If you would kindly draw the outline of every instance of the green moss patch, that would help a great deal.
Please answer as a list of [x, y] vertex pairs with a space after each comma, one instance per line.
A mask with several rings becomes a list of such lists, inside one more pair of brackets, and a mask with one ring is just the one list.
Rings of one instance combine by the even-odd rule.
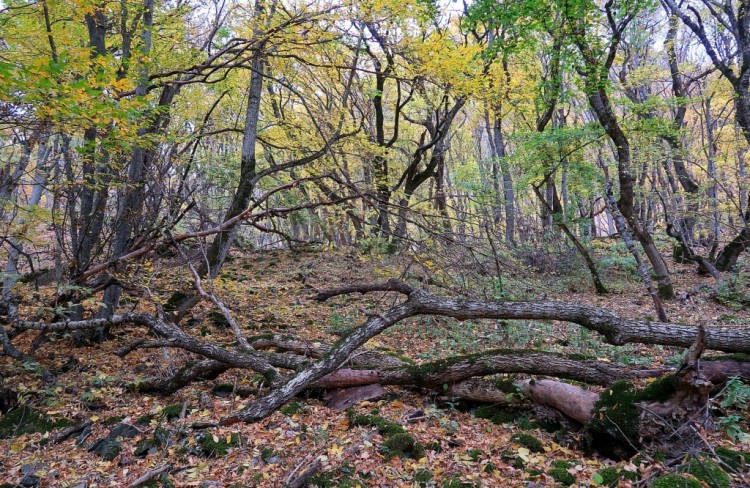
[[222, 457], [226, 455], [230, 448], [237, 446], [240, 442], [239, 434], [235, 433], [231, 433], [228, 440], [226, 437], [220, 437], [213, 435], [208, 432], [204, 432], [196, 438], [198, 448], [203, 456], [211, 458], [216, 457]]
[[529, 434], [521, 433], [515, 433], [511, 438], [511, 442], [522, 446], [528, 449], [533, 452], [540, 453], [544, 452], [543, 444], [535, 437]]
[[391, 435], [384, 443], [381, 448], [385, 455], [386, 460], [396, 457], [400, 457], [409, 458], [417, 460], [425, 456], [425, 448], [413, 438], [412, 434], [405, 433], [396, 433], [398, 434]]
[[62, 428], [70, 426], [73, 422], [63, 418], [55, 418], [50, 416], [39, 410], [27, 406], [24, 406], [11, 410], [0, 419], [0, 439], [6, 439], [16, 437], [24, 434], [50, 432], [56, 429]]
[[299, 402], [294, 401], [288, 404], [281, 408], [280, 411], [283, 414], [288, 416], [293, 415], [297, 413], [302, 409], [303, 405]]
[[595, 405], [592, 419], [586, 426], [587, 439], [590, 446], [608, 457], [619, 458], [632, 456], [640, 445], [639, 438], [639, 413], [635, 403], [639, 400], [639, 396], [631, 383], [627, 381], [618, 381], [602, 393]]
[[599, 472], [599, 473], [603, 480], [602, 486], [609, 488], [616, 488], [619, 484], [619, 480], [628, 480], [635, 481], [639, 478], [637, 473], [625, 470], [622, 467], [612, 466], [606, 468]]
[[475, 486], [473, 483], [465, 482], [461, 480], [459, 476], [456, 475], [445, 479], [443, 482], [443, 488], [474, 488]]
[[[165, 407], [160, 411], [160, 416], [168, 420], [173, 420], [179, 418], [182, 411], [183, 405], [178, 403], [179, 404], [173, 404]], [[186, 411], [190, 411], [190, 406], [186, 407]]]
[[406, 430], [400, 425], [377, 415], [356, 415], [351, 418], [351, 426], [372, 426], [377, 428], [380, 434], [384, 437], [388, 437], [392, 435], [406, 432]]
[[668, 375], [648, 385], [639, 395], [641, 401], [648, 401], [663, 402], [668, 400], [673, 397], [676, 391], [679, 380], [676, 375]]
[[694, 479], [681, 476], [677, 474], [667, 474], [656, 479], [650, 486], [650, 488], [703, 488], [703, 484]]
[[550, 469], [547, 474], [553, 478], [556, 482], [565, 486], [569, 486], [576, 483], [576, 478], [568, 472], [566, 467], [555, 467]]
[[413, 480], [421, 487], [427, 486], [428, 483], [432, 480], [433, 476], [431, 472], [425, 469], [420, 469], [415, 472]]
[[705, 458], [694, 458], [679, 471], [687, 473], [715, 488], [730, 488], [731, 484], [730, 478], [713, 460]]
[[511, 423], [521, 418], [525, 414], [524, 410], [517, 408], [502, 408], [495, 406], [479, 406], [474, 413], [475, 417], [489, 420], [495, 424], [506, 424]]
[[745, 453], [718, 446], [715, 450], [718, 457], [728, 466], [738, 471], [744, 471], [750, 468], [750, 453]]

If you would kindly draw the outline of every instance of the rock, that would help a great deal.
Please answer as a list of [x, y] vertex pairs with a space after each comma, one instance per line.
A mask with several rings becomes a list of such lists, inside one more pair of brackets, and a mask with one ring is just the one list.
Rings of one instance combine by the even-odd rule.
[[94, 442], [91, 447], [87, 450], [98, 455], [107, 461], [111, 461], [119, 455], [122, 449], [120, 442], [109, 437], [105, 437]]
[[27, 487], [33, 487], [37, 486], [40, 482], [40, 477], [35, 474], [47, 466], [37, 463], [32, 463], [34, 464], [22, 465], [21, 470], [23, 477], [19, 483], [20, 486]]
[[66, 419], [59, 419], [51, 417], [39, 410], [24, 405], [24, 406], [11, 410], [0, 419], [0, 439], [6, 439], [25, 434], [43, 432], [50, 432], [56, 429], [71, 426], [72, 422]]
[[84, 428], [76, 441], [76, 446], [80, 447], [87, 439], [91, 434], [92, 432], [92, 426], [90, 425]]
[[164, 448], [168, 447], [171, 443], [170, 438], [170, 432], [164, 428], [158, 425], [154, 432], [153, 438], [155, 442], [156, 447], [160, 448]]
[[155, 454], [158, 450], [153, 439], [143, 439], [137, 443], [134, 451], [134, 455], [138, 457], [145, 457], [148, 455]]
[[426, 418], [425, 412], [422, 410], [418, 410], [416, 411], [411, 413], [406, 416], [405, 420], [409, 423], [414, 423], [422, 421]]
[[129, 424], [125, 423], [119, 423], [113, 428], [108, 436], [111, 439], [116, 439], [119, 437], [126, 438], [132, 438], [138, 435], [140, 432], [137, 428]]

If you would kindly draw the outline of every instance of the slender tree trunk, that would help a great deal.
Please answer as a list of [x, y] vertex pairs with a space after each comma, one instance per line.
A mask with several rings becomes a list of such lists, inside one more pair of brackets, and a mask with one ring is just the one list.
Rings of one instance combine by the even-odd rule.
[[[251, 66], [251, 74], [242, 145], [240, 179], [229, 208], [224, 216], [223, 221], [226, 221], [238, 215], [248, 207], [254, 188], [253, 184], [256, 174], [256, 146], [265, 61], [263, 57], [256, 54]], [[227, 256], [236, 235], [237, 227], [234, 226], [217, 234], [214, 239], [208, 251], [208, 269], [201, 269], [202, 274], [208, 273], [212, 277], [217, 275]], [[261, 5], [259, 1], [256, 5], [256, 12], [261, 12]]]
[[[607, 133], [615, 146], [618, 165], [618, 177], [620, 185], [620, 197], [616, 204], [629, 228], [640, 242], [657, 278], [659, 295], [663, 298], [670, 299], [674, 297], [674, 290], [666, 263], [657, 248], [650, 234], [637, 219], [634, 212], [635, 194], [635, 179], [631, 172], [631, 158], [630, 145], [615, 116], [604, 88], [592, 85], [591, 81], [587, 79], [587, 88], [589, 101], [600, 123]], [[622, 234], [623, 230], [617, 229]]]

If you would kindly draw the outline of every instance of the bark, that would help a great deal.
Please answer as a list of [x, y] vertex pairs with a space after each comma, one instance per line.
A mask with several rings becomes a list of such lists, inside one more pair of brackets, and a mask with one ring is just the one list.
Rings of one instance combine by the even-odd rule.
[[315, 385], [327, 388], [341, 388], [378, 383], [385, 385], [417, 385], [430, 388], [437, 388], [444, 384], [458, 383], [475, 377], [515, 373], [534, 374], [552, 376], [594, 384], [609, 384], [620, 379], [659, 376], [664, 370], [644, 371], [632, 370], [624, 366], [600, 361], [571, 359], [563, 355], [538, 351], [492, 350], [483, 353], [413, 366], [405, 366], [381, 369], [376, 371], [366, 370], [340, 369], [318, 380]]
[[586, 424], [591, 418], [594, 406], [599, 397], [597, 393], [585, 390], [577, 386], [550, 380], [527, 380], [522, 383], [522, 390], [525, 396], [537, 403], [552, 407], [582, 424]]
[[[617, 118], [607, 92], [607, 77], [615, 58], [624, 31], [632, 16], [627, 16], [616, 24], [610, 22], [611, 36], [607, 49], [602, 53], [606, 55], [603, 62], [600, 55], [588, 41], [583, 22], [576, 19], [577, 24], [573, 26], [573, 38], [583, 59], [584, 67], [579, 71], [583, 79], [589, 104], [596, 116], [599, 123], [606, 133], [614, 146], [617, 161], [620, 196], [617, 202], [617, 206], [630, 230], [640, 243], [657, 277], [659, 296], [668, 300], [674, 297], [674, 290], [666, 263], [656, 247], [652, 237], [635, 215], [635, 177], [632, 171], [632, 167], [630, 143]], [[612, 11], [613, 5], [609, 3], [604, 5], [609, 19], [614, 19]]]
[[[239, 215], [247, 209], [253, 193], [256, 174], [256, 147], [264, 71], [266, 66], [265, 59], [257, 54], [253, 59], [251, 66], [251, 74], [243, 135], [240, 176], [238, 185], [229, 208], [226, 213], [223, 220], [227, 221]], [[231, 226], [216, 234], [208, 251], [208, 269], [201, 269], [201, 274], [207, 274], [212, 278], [219, 272], [227, 256], [233, 242], [237, 230], [236, 226]], [[260, 12], [260, 0], [256, 4], [256, 11]]]
[[[702, 14], [694, 8], [688, 6], [690, 14], [673, 0], [664, 0], [670, 11], [682, 21], [695, 35], [713, 64], [734, 88], [735, 119], [747, 143], [750, 144], [750, 13], [746, 2], [724, 4], [718, 9], [712, 8]], [[750, 207], [744, 216], [744, 226], [735, 238], [722, 249], [715, 263], [718, 270], [726, 271], [736, 264], [738, 258], [750, 245]], [[700, 15], [711, 15], [719, 22], [728, 27], [727, 32], [735, 39], [737, 55], [723, 57], [724, 53], [716, 49], [712, 43], [713, 34], [708, 31]]]
[[[309, 386], [340, 367], [352, 353], [371, 338], [406, 318], [417, 315], [436, 315], [452, 317], [460, 320], [485, 318], [506, 319], [549, 319], [573, 322], [600, 333], [611, 343], [617, 345], [633, 342], [689, 347], [698, 335], [698, 329], [692, 326], [654, 322], [646, 322], [624, 319], [604, 310], [586, 306], [557, 302], [489, 302], [452, 299], [434, 296], [423, 290], [413, 289], [407, 292], [408, 299], [384, 313], [370, 318], [361, 326], [348, 335], [325, 357], [302, 370], [286, 384], [264, 397], [257, 399], [237, 413], [221, 421], [222, 425], [230, 425], [240, 421], [251, 422], [264, 418]], [[705, 342], [708, 348], [739, 352], [750, 350], [750, 330], [746, 328], [735, 329], [711, 328], [705, 333]], [[393, 290], [396, 284], [392, 281], [381, 285], [384, 291]], [[376, 287], [368, 286], [366, 291], [373, 291]], [[326, 297], [335, 295], [328, 293]]]
[[614, 218], [617, 229], [631, 254], [634, 258], [639, 273], [650, 296], [651, 296], [657, 315], [661, 321], [666, 321], [667, 317], [659, 296], [653, 286], [649, 272], [642, 260], [632, 240], [629, 230], [626, 226], [622, 216], [617, 207], [612, 192], [610, 181], [607, 185], [605, 198], [610, 212]]

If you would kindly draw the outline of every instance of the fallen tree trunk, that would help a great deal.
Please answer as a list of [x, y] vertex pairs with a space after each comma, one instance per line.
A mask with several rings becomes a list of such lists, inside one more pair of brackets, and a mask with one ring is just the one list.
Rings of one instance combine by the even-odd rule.
[[[14, 321], [12, 327], [18, 330], [57, 331], [76, 330], [129, 323], [147, 326], [159, 338], [152, 340], [141, 340], [117, 351], [122, 356], [137, 348], [172, 347], [181, 348], [207, 358], [182, 368], [174, 378], [144, 386], [151, 390], [160, 387], [173, 391], [195, 380], [213, 378], [230, 368], [248, 369], [263, 373], [272, 389], [271, 393], [252, 402], [239, 412], [222, 421], [225, 425], [240, 421], [254, 421], [264, 418], [302, 391], [312, 386], [338, 387], [372, 384], [408, 384], [432, 387], [445, 384], [456, 384], [474, 377], [503, 373], [541, 374], [596, 384], [608, 384], [617, 379], [659, 374], [654, 372], [633, 372], [622, 366], [598, 361], [581, 361], [554, 354], [534, 351], [492, 351], [479, 355], [456, 358], [428, 365], [410, 366], [393, 357], [387, 366], [385, 355], [359, 349], [371, 338], [407, 318], [420, 315], [448, 316], [458, 319], [542, 319], [572, 322], [600, 333], [610, 343], [618, 345], [629, 343], [659, 344], [687, 347], [697, 339], [699, 328], [689, 325], [641, 321], [624, 318], [599, 308], [561, 302], [499, 302], [464, 300], [439, 297], [394, 280], [385, 283], [346, 287], [319, 293], [316, 299], [323, 300], [344, 294], [393, 291], [406, 295], [408, 299], [383, 313], [370, 316], [364, 324], [343, 337], [335, 347], [275, 337], [261, 337], [250, 340], [252, 350], [234, 351], [193, 338], [173, 324], [147, 314], [121, 314], [109, 318], [47, 324], [42, 322]], [[706, 327], [703, 339], [705, 348], [731, 352], [750, 352], [750, 327]], [[353, 364], [376, 367], [376, 371], [336, 372], [347, 360]], [[266, 347], [280, 347], [300, 354], [284, 354], [259, 350]], [[737, 361], [730, 371], [747, 373], [746, 364]], [[714, 364], [714, 374], [726, 376], [732, 373]], [[279, 368], [296, 372], [291, 378], [279, 372]]]
[[[699, 327], [688, 325], [641, 321], [623, 318], [603, 309], [582, 305], [560, 302], [493, 302], [455, 299], [439, 297], [394, 280], [385, 283], [345, 287], [319, 293], [316, 299], [321, 301], [344, 294], [380, 291], [394, 291], [407, 295], [407, 300], [380, 315], [370, 317], [364, 324], [342, 339], [338, 345], [323, 358], [304, 369], [282, 387], [259, 399], [255, 400], [235, 414], [222, 420], [222, 425], [229, 425], [241, 421], [252, 422], [266, 417], [303, 390], [340, 367], [352, 353], [370, 339], [396, 323], [415, 315], [434, 315], [452, 317], [460, 320], [475, 319], [545, 319], [571, 322], [601, 333], [610, 344], [619, 345], [630, 343], [656, 344], [688, 347], [698, 339]], [[732, 352], [750, 352], [750, 328], [746, 327], [713, 327], [705, 329], [704, 342], [706, 348]]]

